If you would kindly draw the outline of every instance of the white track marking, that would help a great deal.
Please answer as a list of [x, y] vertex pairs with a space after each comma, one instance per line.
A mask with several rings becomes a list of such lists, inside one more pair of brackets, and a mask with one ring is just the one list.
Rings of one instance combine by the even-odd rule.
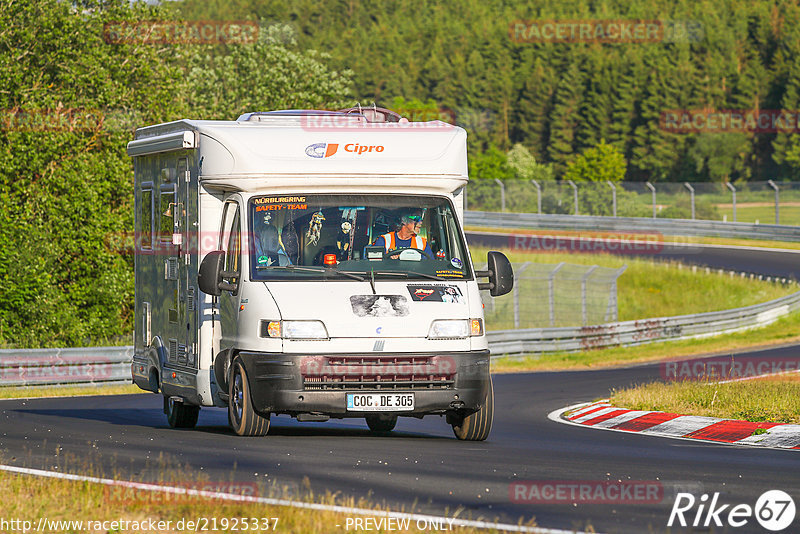
[[750, 436], [736, 442], [737, 444], [758, 445], [779, 447], [786, 448], [792, 448], [800, 445], [800, 425], [782, 425], [767, 429], [765, 434]]
[[581, 423], [617, 410], [619, 408], [609, 407], [608, 408], [604, 408], [594, 412], [588, 413], [579, 417], [575, 418], [571, 417], [572, 422]]
[[161, 485], [109, 479], [4, 465], [0, 464], [0, 470], [13, 473], [66, 480], [88, 482], [139, 490], [201, 497], [233, 501], [254, 503], [340, 513], [406, 519], [413, 521], [427, 521], [446, 522], [455, 526], [497, 530], [509, 532], [520, 532], [536, 534], [589, 534], [582, 531], [551, 529], [455, 518], [448, 518], [440, 516], [374, 510], [352, 507], [301, 502], [292, 500], [250, 496]]
[[639, 417], [646, 414], [651, 413], [648, 411], [631, 411], [619, 415], [601, 422], [591, 425], [593, 427], [610, 428], [623, 423]]
[[661, 435], [681, 437], [685, 436], [690, 433], [707, 427], [717, 422], [721, 421], [721, 419], [701, 416], [680, 416], [673, 419], [654, 426], [647, 429], [647, 433]]
[[598, 403], [593, 403], [574, 411], [574, 412], [570, 413], [570, 417], [575, 418], [573, 417], [578, 417], [590, 410], [592, 410], [598, 407], [608, 407], [611, 405], [606, 402], [596, 402]]

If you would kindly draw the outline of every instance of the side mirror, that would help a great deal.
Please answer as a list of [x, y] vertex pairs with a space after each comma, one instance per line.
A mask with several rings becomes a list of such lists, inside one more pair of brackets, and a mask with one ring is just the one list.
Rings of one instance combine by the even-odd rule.
[[221, 296], [220, 282], [222, 281], [222, 273], [224, 265], [224, 251], [212, 251], [205, 256], [201, 263], [198, 273], [198, 285], [201, 291], [212, 296]]
[[489, 278], [489, 283], [479, 283], [479, 289], [490, 289], [490, 295], [494, 297], [506, 294], [512, 290], [514, 281], [513, 269], [508, 259], [503, 253], [496, 251], [489, 251], [487, 261], [487, 271], [476, 271], [476, 276]]

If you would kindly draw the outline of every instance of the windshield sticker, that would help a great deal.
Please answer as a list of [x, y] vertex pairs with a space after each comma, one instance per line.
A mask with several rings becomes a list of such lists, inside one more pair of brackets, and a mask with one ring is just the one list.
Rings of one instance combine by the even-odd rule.
[[434, 302], [461, 303], [464, 297], [459, 287], [455, 286], [435, 285], [409, 285], [408, 289], [413, 301], [427, 301]]
[[452, 266], [460, 270], [463, 266], [462, 260], [458, 258], [455, 257], [450, 260]]
[[406, 317], [409, 313], [409, 309], [406, 297], [399, 295], [355, 295], [350, 297], [351, 306], [355, 315], [359, 317]]
[[308, 209], [308, 206], [306, 202], [306, 196], [287, 196], [285, 197], [262, 197], [254, 198], [253, 201], [256, 206], [256, 212], [269, 211]]
[[462, 278], [465, 276], [463, 272], [450, 270], [436, 270], [435, 274], [438, 276], [443, 277], [453, 277]]

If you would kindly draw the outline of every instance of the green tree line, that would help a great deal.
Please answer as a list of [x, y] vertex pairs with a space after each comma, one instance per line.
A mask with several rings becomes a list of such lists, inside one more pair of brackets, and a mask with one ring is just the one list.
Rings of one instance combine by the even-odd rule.
[[[658, 125], [663, 111], [675, 110], [800, 110], [800, 84], [800, 9], [796, 2], [779, 0], [645, 0], [637, 3], [625, 0], [579, 1], [464, 0], [457, 2], [431, 2], [420, 0], [333, 0], [325, 3], [312, 0], [183, 0], [176, 4], [183, 17], [201, 19], [250, 19], [291, 26], [301, 47], [329, 51], [334, 68], [353, 70], [355, 95], [361, 102], [389, 105], [396, 97], [431, 100], [470, 130], [471, 157], [493, 157], [490, 146], [506, 152], [515, 144], [523, 144], [540, 163], [553, 165], [556, 178], [561, 178], [574, 157], [604, 140], [618, 149], [626, 159], [626, 181], [730, 181], [800, 178], [800, 135], [793, 133], [716, 132], [683, 134], [669, 132]], [[656, 20], [675, 25], [672, 37], [658, 42], [599, 43], [526, 42], [526, 34], [515, 34], [516, 22], [556, 20]]]
[[176, 19], [175, 10], [122, 0], [67, 2], [56, 0], [37, 0], [29, 2], [0, 2], [0, 244], [0, 347], [63, 346], [131, 342], [133, 298], [133, 256], [129, 238], [133, 228], [133, 167], [125, 148], [137, 126], [184, 118], [230, 118], [254, 109], [297, 107], [334, 107], [352, 101], [351, 74], [330, 68], [325, 55], [303, 48], [271, 31], [261, 32], [253, 42], [226, 45], [177, 44], [134, 38], [115, 41], [108, 38], [108, 28], [131, 28], [142, 22]]

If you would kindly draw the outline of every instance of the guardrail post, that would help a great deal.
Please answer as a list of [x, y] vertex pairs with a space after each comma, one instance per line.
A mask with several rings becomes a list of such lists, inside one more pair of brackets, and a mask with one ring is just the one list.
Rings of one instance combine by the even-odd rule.
[[588, 270], [583, 276], [581, 280], [581, 291], [582, 313], [582, 322], [583, 326], [588, 326], [587, 299], [587, 282], [593, 271], [597, 269], [598, 265], [592, 265]]
[[646, 186], [651, 190], [652, 194], [652, 207], [653, 213], [652, 218], [656, 218], [656, 190], [654, 186], [649, 182], [646, 182]]
[[609, 298], [605, 320], [605, 321], [618, 322], [618, 317], [617, 281], [620, 276], [624, 273], [627, 268], [625, 263], [621, 268], [617, 270], [615, 278], [612, 280], [610, 290]]
[[728, 188], [732, 193], [733, 218], [732, 222], [736, 222], [737, 218], [736, 205], [736, 189], [730, 182], [726, 182], [726, 185]]
[[499, 184], [500, 188], [501, 196], [501, 211], [505, 212], [506, 208], [505, 193], [505, 187], [503, 182], [499, 179], [495, 178], [495, 182]]
[[613, 217], [617, 217], [617, 196], [616, 194], [617, 192], [615, 184], [612, 182], [607, 180], [608, 185], [611, 187], [612, 191], [612, 201]]
[[574, 207], [575, 215], [579, 215], [578, 196], [578, 189], [576, 184], [571, 180], [567, 180], [567, 181], [573, 189], [574, 205]]
[[688, 183], [684, 183], [685, 187], [689, 190], [691, 198], [691, 220], [695, 220], [696, 216], [695, 215], [695, 189]]
[[768, 180], [768, 184], [775, 190], [775, 224], [779, 226], [779, 188], [772, 180]]
[[548, 275], [548, 295], [549, 305], [550, 325], [551, 327], [555, 326], [555, 306], [554, 283], [554, 279], [557, 273], [565, 264], [565, 262], [560, 262]]
[[531, 183], [533, 183], [537, 190], [537, 202], [538, 214], [542, 214], [542, 207], [541, 188], [540, 184], [534, 179], [530, 179]]
[[514, 322], [514, 328], [519, 328], [520, 319], [519, 298], [519, 281], [521, 277], [522, 272], [530, 265], [530, 262], [525, 262], [519, 267], [514, 267], [514, 277], [515, 279], [513, 291]]

